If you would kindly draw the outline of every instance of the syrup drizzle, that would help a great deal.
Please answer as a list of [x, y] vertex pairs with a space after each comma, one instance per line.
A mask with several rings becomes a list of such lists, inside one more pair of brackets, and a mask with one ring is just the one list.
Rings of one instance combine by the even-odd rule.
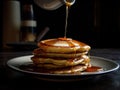
[[65, 23], [65, 27], [64, 38], [68, 37], [67, 36], [68, 23], [69, 10], [71, 6], [71, 3], [68, 1], [66, 1], [66, 14]]

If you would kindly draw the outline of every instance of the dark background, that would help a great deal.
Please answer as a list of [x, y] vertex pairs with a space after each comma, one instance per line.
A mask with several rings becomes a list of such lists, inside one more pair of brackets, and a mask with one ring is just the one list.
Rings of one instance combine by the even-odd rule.
[[[120, 0], [110, 0], [108, 4], [108, 1], [106, 0], [103, 1], [99, 0], [76, 0], [75, 4], [71, 7], [69, 14], [68, 27], [67, 37], [71, 38], [84, 42], [88, 44], [93, 48], [119, 48], [120, 46], [119, 42], [120, 34], [120, 21], [119, 23], [120, 17], [120, 4], [118, 1]], [[32, 0], [19, 0], [21, 4], [21, 6], [24, 4], [28, 3], [32, 3], [34, 7], [34, 11], [37, 22], [37, 33], [40, 33], [45, 27], [49, 27], [50, 29], [50, 30], [45, 36], [43, 39], [53, 38], [62, 37], [64, 36], [65, 18], [65, 5], [56, 10], [48, 11], [50, 10], [45, 10], [36, 5]], [[2, 14], [0, 14], [0, 23], [1, 21], [0, 28], [0, 45], [2, 48]], [[2, 12], [3, 2], [2, 0], [0, 2], [0, 12]]]
[[0, 13], [1, 11], [0, 16], [0, 50], [2, 47], [2, 20], [3, 22], [2, 17], [2, 11], [3, 13], [2, 9], [3, 5], [3, 1], [0, 1]]

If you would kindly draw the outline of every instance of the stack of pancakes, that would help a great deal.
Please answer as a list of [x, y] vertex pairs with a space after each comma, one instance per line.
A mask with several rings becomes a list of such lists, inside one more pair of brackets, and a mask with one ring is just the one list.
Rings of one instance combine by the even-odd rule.
[[47, 73], [62, 74], [79, 73], [85, 70], [89, 67], [90, 67], [90, 59], [88, 55], [88, 51], [92, 48], [90, 46], [82, 42], [77, 41], [70, 38], [54, 38], [56, 39], [51, 39], [43, 40], [39, 42], [38, 43], [38, 48], [36, 49], [34, 49], [33, 54], [34, 54], [32, 58], [31, 58], [34, 64], [37, 68], [38, 70], [47, 71]]

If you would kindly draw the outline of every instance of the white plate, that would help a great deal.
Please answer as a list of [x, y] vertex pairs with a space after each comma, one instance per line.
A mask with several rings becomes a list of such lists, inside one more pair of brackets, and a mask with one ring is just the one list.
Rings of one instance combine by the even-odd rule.
[[28, 56], [24, 56], [18, 57], [8, 60], [7, 65], [11, 68], [18, 71], [28, 74], [43, 80], [58, 81], [70, 81], [83, 80], [93, 76], [99, 75], [114, 71], [118, 69], [119, 68], [119, 64], [112, 60], [100, 57], [93, 56], [89, 57], [91, 58], [91, 64], [94, 66], [98, 66], [103, 68], [103, 71], [97, 72], [84, 72], [80, 74], [52, 74], [44, 73], [34, 72], [26, 70], [24, 70], [20, 68], [18, 68], [22, 65], [24, 65], [31, 64], [32, 62], [30, 58], [33, 56], [31, 55], [26, 55]]

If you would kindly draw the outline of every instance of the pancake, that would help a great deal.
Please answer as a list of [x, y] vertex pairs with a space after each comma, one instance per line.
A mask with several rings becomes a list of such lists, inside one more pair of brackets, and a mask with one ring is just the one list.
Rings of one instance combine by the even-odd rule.
[[90, 46], [82, 42], [77, 41], [70, 38], [55, 38], [57, 39], [53, 39], [43, 40], [38, 43], [38, 47], [40, 47], [44, 52], [59, 53], [77, 53], [80, 52], [78, 53], [86, 52], [90, 50]]
[[86, 65], [80, 65], [82, 64], [68, 67], [59, 68], [55, 69], [51, 68], [53, 69], [47, 69], [42, 67], [42, 68], [37, 67], [36, 69], [35, 67], [35, 71], [45, 73], [59, 74], [71, 74], [80, 73], [88, 68], [88, 66]]
[[89, 57], [85, 55], [82, 56], [78, 58], [65, 59], [55, 58], [56, 59], [52, 58], [45, 58], [37, 57], [35, 56], [31, 58], [34, 63], [35, 64], [40, 67], [51, 68], [59, 68], [63, 67], [74, 66], [80, 64], [88, 65], [90, 61]]
[[72, 58], [81, 57], [83, 55], [87, 54], [89, 52], [76, 53], [78, 52], [74, 53], [57, 53], [45, 52], [42, 50], [40, 49], [42, 48], [38, 48], [34, 50], [33, 53], [35, 56], [43, 57], [56, 58]]

